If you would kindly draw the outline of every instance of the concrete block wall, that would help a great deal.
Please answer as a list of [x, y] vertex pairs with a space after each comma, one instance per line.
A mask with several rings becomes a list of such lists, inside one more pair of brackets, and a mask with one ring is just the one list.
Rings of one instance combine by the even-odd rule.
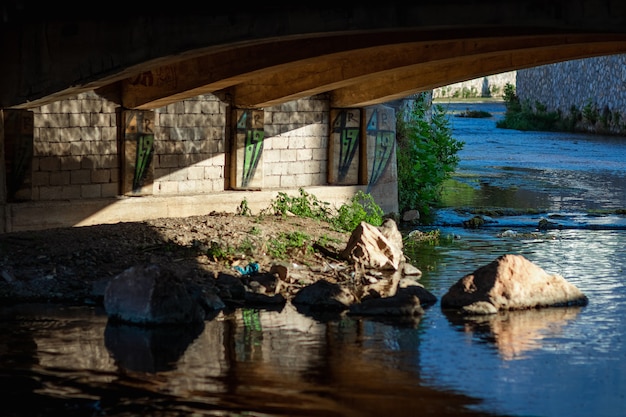
[[330, 109], [328, 99], [324, 96], [317, 96], [290, 102], [265, 109], [265, 139], [263, 151], [264, 165], [264, 188], [272, 189], [302, 187], [327, 184], [327, 169], [329, 126]]
[[[32, 191], [26, 200], [63, 200], [116, 197], [120, 194], [119, 184], [120, 166], [116, 112], [119, 106], [93, 93], [85, 93], [72, 98], [34, 109], [34, 155], [32, 167]], [[153, 195], [190, 195], [223, 191], [227, 185], [226, 137], [229, 106], [214, 96], [210, 94], [171, 104], [155, 111], [155, 146]], [[324, 96], [316, 96], [265, 109], [264, 189], [279, 189], [323, 185], [327, 183], [327, 157], [329, 122], [329, 100]]]
[[31, 200], [62, 200], [113, 197], [119, 194], [119, 167], [116, 114], [117, 105], [101, 98], [93, 93], [86, 93], [71, 99], [60, 101], [34, 109], [33, 147]]
[[202, 95], [193, 99], [177, 102], [156, 110], [155, 122], [156, 126], [154, 166], [154, 179], [153, 191], [154, 195], [184, 195], [217, 192], [225, 189], [226, 156], [225, 151], [226, 123], [226, 113], [228, 106], [213, 95]]
[[[330, 110], [328, 97], [321, 95], [298, 100], [264, 109], [264, 179], [262, 191], [238, 191], [227, 189], [229, 166], [230, 107], [213, 95], [204, 95], [156, 109], [154, 116], [155, 134], [153, 163], [154, 175], [152, 194], [139, 197], [126, 197], [121, 195], [121, 141], [118, 123], [120, 109], [118, 105], [91, 92], [33, 109], [33, 155], [31, 167], [32, 181], [24, 186], [30, 193], [17, 201], [0, 201], [0, 232], [6, 232], [142, 220], [161, 217], [201, 215], [213, 211], [234, 212], [244, 198], [255, 212], [266, 207], [279, 191], [297, 195], [299, 187], [338, 207], [359, 191], [366, 191], [367, 185], [328, 185], [328, 152]], [[394, 172], [390, 178], [387, 174], [370, 192], [386, 212], [397, 211], [397, 183]]]

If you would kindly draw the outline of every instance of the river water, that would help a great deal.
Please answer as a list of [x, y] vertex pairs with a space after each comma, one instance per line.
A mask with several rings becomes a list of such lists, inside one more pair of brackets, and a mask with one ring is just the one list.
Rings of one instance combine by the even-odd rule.
[[[2, 416], [383, 416], [624, 416], [626, 412], [626, 348], [625, 219], [614, 211], [626, 207], [626, 139], [572, 134], [506, 131], [495, 128], [495, 120], [503, 114], [502, 104], [449, 104], [451, 113], [471, 108], [488, 110], [495, 116], [488, 119], [451, 118], [455, 138], [465, 142], [461, 163], [446, 193], [447, 208], [440, 210], [435, 224], [445, 238], [436, 245], [425, 245], [406, 253], [423, 272], [422, 283], [439, 299], [457, 279], [505, 253], [522, 254], [548, 271], [561, 274], [589, 296], [589, 306], [528, 311], [461, 320], [445, 316], [436, 303], [422, 317], [409, 322], [392, 323], [341, 317], [313, 317], [300, 313], [289, 304], [277, 311], [245, 309], [220, 314], [195, 328], [143, 329], [110, 324], [100, 308], [45, 305], [20, 305], [0, 308], [0, 382], [2, 389]], [[464, 229], [461, 222], [474, 216], [470, 211], [452, 210], [459, 207], [514, 208], [524, 215], [486, 216], [485, 228]], [[548, 219], [557, 226], [546, 231], [536, 230], [540, 219]]]

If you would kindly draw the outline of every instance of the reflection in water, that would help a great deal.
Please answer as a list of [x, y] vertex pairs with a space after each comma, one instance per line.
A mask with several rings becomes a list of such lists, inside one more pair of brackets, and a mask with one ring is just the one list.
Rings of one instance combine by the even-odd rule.
[[[12, 399], [3, 407], [3, 416], [63, 414], [68, 415], [103, 415], [116, 416], [145, 415], [175, 416], [190, 413], [198, 415], [241, 415], [376, 416], [388, 413], [398, 416], [428, 415], [449, 416], [458, 415], [483, 416], [489, 413], [472, 411], [468, 407], [481, 401], [459, 393], [423, 386], [416, 366], [419, 332], [413, 328], [391, 326], [375, 322], [349, 319], [323, 323], [298, 313], [290, 303], [279, 312], [244, 310], [207, 322], [201, 332], [148, 329], [108, 323], [105, 316], [86, 309], [74, 312], [74, 318], [47, 312], [46, 320], [41, 320], [36, 310], [18, 315], [28, 323], [28, 328], [16, 331], [16, 326], [8, 326], [4, 343], [15, 346], [25, 333], [30, 335], [31, 352], [2, 365], [2, 380], [18, 381], [19, 399]], [[50, 354], [51, 349], [55, 351], [49, 367], [37, 364], [33, 357]], [[1, 323], [9, 323], [8, 313], [4, 310]], [[114, 359], [102, 354], [106, 345]]]
[[203, 331], [204, 323], [199, 323], [188, 326], [166, 326], [144, 327], [119, 323], [113, 323], [109, 321], [105, 329], [105, 346], [116, 360], [116, 364], [129, 370], [154, 373], [174, 369], [177, 362], [187, 348], [197, 337]]
[[475, 334], [481, 339], [494, 344], [502, 358], [506, 360], [524, 359], [528, 357], [527, 353], [542, 347], [544, 339], [555, 338], [562, 336], [564, 327], [576, 318], [582, 307], [564, 307], [560, 308], [549, 308], [514, 311], [505, 311], [490, 315], [468, 316], [444, 312], [449, 321], [462, 331]]

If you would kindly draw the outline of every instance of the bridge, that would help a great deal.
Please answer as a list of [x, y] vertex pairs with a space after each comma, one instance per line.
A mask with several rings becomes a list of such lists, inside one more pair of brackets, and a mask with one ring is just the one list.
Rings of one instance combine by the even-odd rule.
[[[250, 144], [258, 157], [263, 149], [270, 174], [276, 174], [263, 185], [271, 191], [302, 185], [372, 186], [376, 161], [365, 134], [364, 122], [383, 104], [441, 86], [492, 74], [567, 60], [626, 53], [626, 4], [617, 0], [453, 0], [338, 4], [324, 0], [304, 3], [267, 2], [250, 5], [228, 2], [208, 5], [193, 3], [147, 5], [111, 0], [94, 9], [82, 3], [41, 3], [25, 0], [5, 0], [0, 6], [0, 114], [4, 130], [0, 126], [0, 142], [6, 150], [0, 162], [0, 183], [11, 183], [8, 191], [0, 187], [0, 232], [18, 230], [139, 219], [130, 215], [193, 214], [192, 206], [206, 210], [207, 204], [235, 204], [243, 197], [226, 191], [247, 188], [238, 184], [241, 164], [254, 167], [239, 152]], [[345, 120], [358, 121], [361, 127], [352, 127], [358, 150], [352, 179], [344, 183], [336, 176], [335, 140], [328, 127], [338, 114]], [[241, 120], [245, 117], [262, 122], [249, 131], [258, 136], [252, 144], [240, 143], [230, 119]], [[166, 137], [160, 143], [153, 132], [119, 131], [130, 122], [156, 125]], [[151, 182], [141, 189], [125, 184], [137, 177], [139, 164]], [[309, 106], [287, 106], [291, 103], [322, 95], [327, 101]], [[390, 126], [374, 139], [389, 149]], [[155, 194], [163, 198], [119, 200], [119, 196]], [[132, 160], [139, 147], [155, 160]], [[200, 104], [188, 101], [207, 95], [218, 99]], [[311, 118], [296, 117], [303, 108], [311, 110]], [[129, 138], [148, 138], [146, 142], [129, 143]], [[398, 186], [380, 186], [386, 193]], [[273, 125], [265, 124], [270, 113]]]
[[263, 2], [248, 6], [232, 1], [206, 6], [195, 3], [138, 5], [113, 0], [94, 10], [79, 3], [38, 2], [15, 0], [4, 2], [0, 27], [3, 64], [0, 68], [0, 107], [22, 108], [37, 106], [88, 90], [95, 90], [127, 108], [152, 109], [204, 93], [221, 93], [239, 107], [261, 108], [324, 92], [331, 93], [331, 107], [360, 107], [383, 103], [448, 84], [495, 73], [573, 59], [626, 52], [626, 4], [617, 0], [497, 0], [465, 1], [451, 0], [404, 2]]

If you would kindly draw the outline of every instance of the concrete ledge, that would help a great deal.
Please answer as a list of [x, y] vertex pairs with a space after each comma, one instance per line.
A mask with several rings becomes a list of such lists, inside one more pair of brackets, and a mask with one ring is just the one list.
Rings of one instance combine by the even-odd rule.
[[[241, 202], [245, 199], [253, 215], [257, 214], [282, 192], [295, 196], [299, 195], [299, 188], [264, 191], [227, 191], [211, 194], [128, 197], [121, 197], [108, 199], [47, 201], [12, 203], [0, 207], [0, 213], [4, 213], [3, 233], [64, 227], [86, 226], [100, 224], [112, 224], [122, 222], [134, 222], [166, 217], [182, 217], [207, 214], [213, 212], [236, 212]], [[302, 187], [306, 192], [337, 207], [346, 202], [359, 190], [366, 191], [366, 186], [318, 186], [314, 187]]]

